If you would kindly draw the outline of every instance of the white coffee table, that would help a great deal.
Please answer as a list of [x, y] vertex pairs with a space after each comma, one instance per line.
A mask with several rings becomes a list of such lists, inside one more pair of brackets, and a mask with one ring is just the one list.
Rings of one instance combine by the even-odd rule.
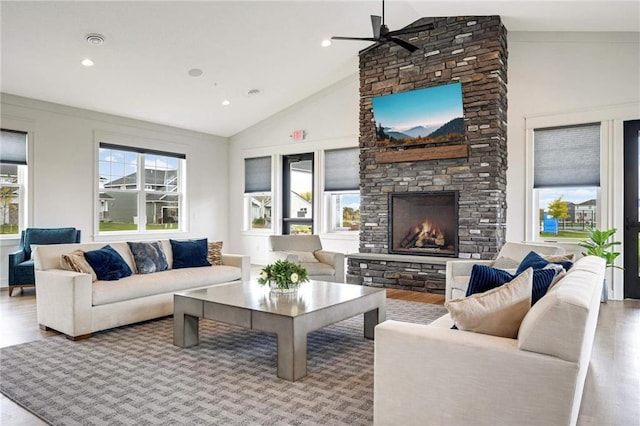
[[277, 334], [277, 376], [284, 379], [294, 381], [307, 375], [307, 334], [311, 332], [359, 314], [364, 313], [364, 337], [374, 339], [374, 327], [385, 320], [386, 290], [355, 285], [316, 281], [307, 282], [294, 294], [272, 294], [267, 287], [259, 286], [254, 280], [217, 285], [208, 288], [177, 293], [174, 297], [174, 345], [187, 348], [199, 344], [198, 324], [200, 318], [204, 318], [253, 329]]

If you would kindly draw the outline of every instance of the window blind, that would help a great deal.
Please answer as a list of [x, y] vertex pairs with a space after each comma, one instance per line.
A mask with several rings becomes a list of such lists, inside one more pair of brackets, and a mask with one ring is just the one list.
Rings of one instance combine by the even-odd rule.
[[359, 148], [346, 148], [344, 149], [329, 150], [325, 151], [325, 191], [335, 191], [358, 190], [360, 181], [359, 170]]
[[4, 164], [27, 165], [27, 134], [28, 133], [4, 129], [0, 129], [0, 163]]
[[259, 157], [257, 158], [249, 158], [245, 159], [245, 193], [262, 192], [271, 192], [271, 157]]
[[135, 147], [106, 143], [100, 143], [100, 148], [105, 149], [112, 149], [116, 150], [132, 152], [170, 157], [182, 159], [186, 159], [186, 154], [180, 153], [169, 152], [151, 149]]
[[600, 123], [595, 123], [581, 125], [540, 129], [534, 129], [534, 188], [594, 186], [600, 186]]

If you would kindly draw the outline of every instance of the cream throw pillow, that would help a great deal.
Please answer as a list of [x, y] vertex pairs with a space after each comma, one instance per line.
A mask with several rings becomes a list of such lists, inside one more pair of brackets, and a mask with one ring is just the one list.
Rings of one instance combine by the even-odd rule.
[[66, 254], [62, 254], [60, 260], [60, 265], [62, 269], [82, 273], [90, 274], [92, 277], [92, 281], [96, 281], [97, 279], [96, 273], [90, 265], [85, 259], [84, 252], [80, 250], [77, 250], [73, 252]]
[[533, 269], [529, 268], [508, 283], [483, 293], [477, 293], [465, 298], [448, 301], [445, 305], [458, 329], [462, 330], [508, 338], [516, 339], [521, 322], [531, 307], [531, 302], [533, 279]]
[[313, 252], [297, 251], [286, 251], [285, 253], [293, 255], [296, 255], [298, 258], [298, 262], [303, 263], [309, 263], [318, 262], [318, 259], [314, 256]]

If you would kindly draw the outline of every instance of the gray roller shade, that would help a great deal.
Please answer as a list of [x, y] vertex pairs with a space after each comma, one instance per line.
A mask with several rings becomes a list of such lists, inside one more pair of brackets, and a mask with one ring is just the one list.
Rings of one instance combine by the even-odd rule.
[[358, 190], [360, 181], [359, 174], [359, 148], [347, 148], [343, 149], [329, 150], [325, 151], [325, 191], [335, 191]]
[[27, 165], [27, 133], [3, 129], [0, 132], [0, 163], [6, 164]]
[[561, 187], [600, 186], [600, 123], [573, 126], [539, 129], [534, 130], [534, 188]]
[[245, 193], [262, 192], [271, 192], [271, 157], [260, 157], [258, 158], [249, 158], [245, 159]]

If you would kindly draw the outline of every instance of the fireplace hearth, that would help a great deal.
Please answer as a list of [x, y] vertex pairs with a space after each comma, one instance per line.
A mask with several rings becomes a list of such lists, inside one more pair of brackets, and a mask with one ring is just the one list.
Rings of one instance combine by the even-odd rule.
[[389, 194], [389, 253], [395, 254], [454, 257], [458, 255], [458, 191], [441, 191], [439, 192], [427, 192], [393, 193]]

